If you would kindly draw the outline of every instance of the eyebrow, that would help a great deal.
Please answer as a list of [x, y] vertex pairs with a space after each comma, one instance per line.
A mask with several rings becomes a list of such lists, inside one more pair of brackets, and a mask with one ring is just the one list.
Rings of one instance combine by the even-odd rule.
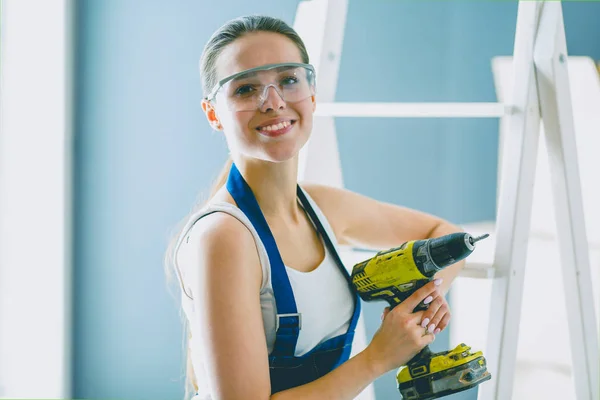
[[239, 76], [231, 80], [233, 82], [238, 81], [244, 79], [253, 77], [257, 75], [257, 72], [250, 72], [252, 73], [245, 74], [241, 76]]

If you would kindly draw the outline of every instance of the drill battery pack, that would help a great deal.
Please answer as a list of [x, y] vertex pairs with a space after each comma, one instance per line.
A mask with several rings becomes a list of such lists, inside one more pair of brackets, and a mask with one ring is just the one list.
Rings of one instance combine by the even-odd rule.
[[485, 359], [481, 351], [472, 353], [470, 347], [462, 343], [451, 350], [438, 353], [432, 353], [422, 358], [423, 362], [416, 362], [400, 368], [397, 374], [398, 389], [404, 400], [429, 400], [470, 389], [491, 378], [491, 374], [487, 371]]

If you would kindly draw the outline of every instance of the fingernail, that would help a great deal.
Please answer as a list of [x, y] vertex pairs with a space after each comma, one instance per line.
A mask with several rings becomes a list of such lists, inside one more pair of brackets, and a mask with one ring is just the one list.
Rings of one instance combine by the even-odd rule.
[[440, 330], [438, 327], [436, 330], [435, 328], [434, 334], [438, 334], [440, 331]]
[[441, 285], [442, 281], [443, 283], [443, 279], [441, 278], [436, 279], [434, 281], [434, 285], [438, 286]]
[[432, 296], [428, 296], [424, 301], [424, 304], [429, 304], [433, 299], [433, 297]]
[[429, 318], [425, 318], [422, 322], [421, 325], [424, 329], [426, 327], [430, 320]]
[[431, 324], [428, 328], [428, 332], [431, 333], [433, 333], [436, 325], [435, 324]]

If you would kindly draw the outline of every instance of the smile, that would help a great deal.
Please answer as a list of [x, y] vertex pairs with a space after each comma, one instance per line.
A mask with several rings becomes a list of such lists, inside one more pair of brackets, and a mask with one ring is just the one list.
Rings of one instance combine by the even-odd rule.
[[285, 120], [287, 121], [282, 121], [278, 123], [257, 127], [256, 130], [265, 135], [270, 136], [278, 136], [288, 132], [293, 126], [296, 121], [294, 120]]

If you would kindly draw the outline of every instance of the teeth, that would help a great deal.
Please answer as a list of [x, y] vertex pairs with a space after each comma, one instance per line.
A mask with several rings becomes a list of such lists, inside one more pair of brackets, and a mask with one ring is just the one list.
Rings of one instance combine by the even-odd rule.
[[278, 124], [271, 125], [260, 128], [260, 130], [269, 131], [280, 130], [285, 128], [290, 125], [291, 125], [291, 122], [290, 121], [286, 121]]

